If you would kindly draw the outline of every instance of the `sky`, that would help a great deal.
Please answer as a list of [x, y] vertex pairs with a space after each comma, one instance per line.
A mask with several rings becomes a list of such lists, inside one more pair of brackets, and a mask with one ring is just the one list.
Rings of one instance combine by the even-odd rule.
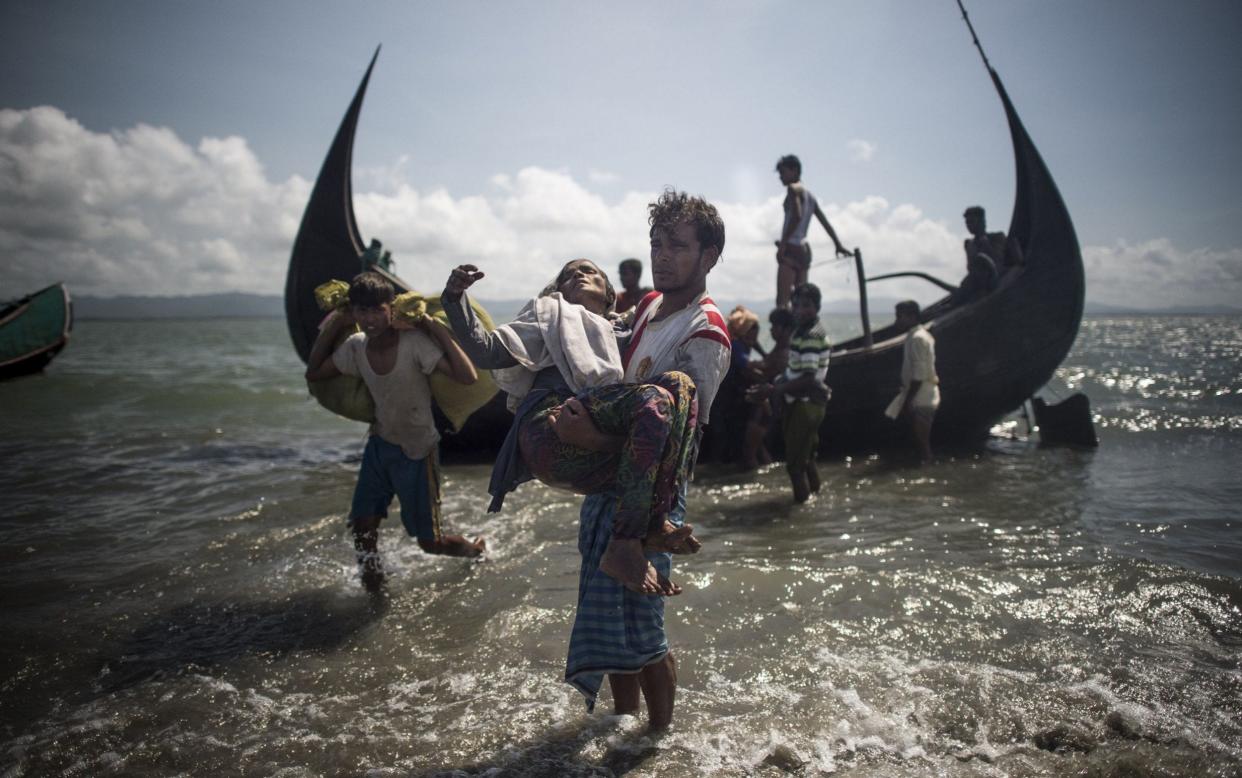
[[[471, 261], [489, 274], [476, 290], [483, 300], [531, 296], [568, 259], [586, 255], [612, 273], [621, 257], [647, 255], [646, 204], [667, 186], [704, 196], [719, 207], [728, 229], [723, 261], [708, 281], [718, 303], [772, 299], [783, 190], [772, 168], [783, 153], [800, 155], [806, 183], [847, 246], [862, 249], [868, 275], [918, 269], [955, 283], [964, 273], [962, 210], [971, 203], [986, 206], [991, 230], [1007, 229], [1014, 196], [1013, 155], [1002, 109], [954, 0], [876, 0], [705, 2], [366, 2], [199, 0], [0, 0], [0, 299], [62, 281], [79, 295], [168, 295], [234, 291], [280, 295], [302, 210], [331, 138], [376, 46], [382, 47], [362, 113], [354, 151], [354, 205], [361, 232], [392, 249], [399, 273], [419, 289], [437, 290], [453, 265]], [[1242, 4], [1228, 0], [976, 0], [967, 6], [976, 31], [1057, 183], [1075, 222], [1086, 265], [1088, 303], [1144, 308], [1242, 305], [1242, 48]], [[856, 299], [853, 265], [833, 260], [829, 237], [814, 225], [812, 277], [828, 301]], [[873, 283], [871, 295], [935, 300], [942, 292], [922, 281]]]

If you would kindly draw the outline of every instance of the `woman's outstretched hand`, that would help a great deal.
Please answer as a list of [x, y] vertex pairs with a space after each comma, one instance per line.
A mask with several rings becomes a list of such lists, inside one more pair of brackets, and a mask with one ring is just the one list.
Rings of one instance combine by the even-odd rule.
[[445, 286], [444, 295], [453, 300], [459, 300], [462, 294], [474, 283], [483, 278], [485, 274], [472, 264], [462, 264], [452, 270]]

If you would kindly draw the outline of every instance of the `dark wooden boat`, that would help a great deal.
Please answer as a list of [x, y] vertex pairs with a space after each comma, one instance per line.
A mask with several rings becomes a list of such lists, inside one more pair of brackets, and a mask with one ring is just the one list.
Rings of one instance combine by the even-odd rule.
[[72, 306], [69, 294], [63, 284], [57, 284], [3, 305], [0, 309], [0, 380], [42, 371], [67, 343], [72, 327]]
[[377, 48], [331, 145], [309, 199], [292, 251], [287, 275], [284, 299], [287, 323], [295, 348], [303, 361], [307, 360], [324, 314], [315, 303], [314, 288], [333, 279], [349, 280], [362, 270], [360, 258], [364, 249], [352, 206], [351, 158], [357, 123], [368, 82], [379, 52]]
[[[291, 253], [284, 296], [287, 325], [295, 348], [303, 361], [307, 361], [324, 315], [314, 299], [315, 287], [335, 279], [348, 281], [364, 269], [361, 260], [366, 246], [357, 225], [352, 203], [351, 160], [357, 124], [367, 86], [379, 52], [378, 47], [344, 116], [322, 166], [311, 194]], [[461, 430], [455, 432], [437, 409], [437, 421], [443, 436], [441, 450], [453, 458], [487, 457], [498, 448], [512, 421], [512, 415], [505, 409], [503, 395], [498, 395], [492, 402], [473, 414]], [[386, 275], [400, 293], [418, 288], [385, 269], [373, 265], [370, 269]], [[443, 278], [433, 282], [423, 280], [422, 290], [442, 286]]]
[[[1026, 264], [1006, 271], [993, 293], [965, 305], [952, 305], [948, 297], [925, 309], [923, 320], [936, 338], [942, 400], [933, 431], [938, 440], [981, 440], [1002, 416], [1018, 408], [1050, 379], [1074, 343], [1083, 310], [1084, 278], [1080, 249], [1070, 216], [1050, 174], [1020, 120], [997, 73], [987, 66], [1008, 118], [1016, 162], [1016, 197], [1008, 234], [1020, 244]], [[350, 170], [353, 140], [363, 98], [375, 60], [374, 56], [341, 124], [314, 187], [291, 255], [285, 298], [288, 325], [297, 351], [306, 360], [322, 316], [313, 299], [314, 287], [333, 278], [348, 279], [359, 271], [364, 244], [353, 215]], [[828, 378], [833, 391], [822, 432], [823, 450], [867, 450], [905, 444], [905, 429], [884, 417], [883, 411], [899, 390], [903, 334], [889, 327], [836, 346]], [[487, 455], [498, 447], [511, 421], [500, 396], [472, 417], [461, 432], [445, 438], [441, 447], [448, 453]], [[410, 286], [393, 277], [400, 289]]]
[[[932, 432], [937, 441], [981, 441], [1001, 418], [1016, 409], [1049, 381], [1075, 342], [1083, 310], [1085, 286], [1080, 248], [1070, 215], [1047, 168], [1022, 123], [996, 71], [987, 66], [1008, 118], [1016, 165], [1016, 196], [1008, 233], [1021, 247], [1026, 264], [1005, 271], [996, 290], [970, 303], [953, 306], [948, 296], [925, 309], [922, 319], [935, 338], [942, 401]], [[872, 346], [862, 337], [839, 344], [832, 353], [829, 380], [833, 393], [821, 433], [821, 441], [828, 450], [874, 449], [905, 442], [905, 429], [884, 417], [883, 411], [899, 391], [903, 336], [891, 326], [872, 333]]]

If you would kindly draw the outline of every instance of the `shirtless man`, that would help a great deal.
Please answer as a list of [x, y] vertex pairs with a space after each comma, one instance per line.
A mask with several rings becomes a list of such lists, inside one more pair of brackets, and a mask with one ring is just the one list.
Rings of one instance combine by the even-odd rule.
[[995, 288], [1001, 275], [1010, 267], [1023, 264], [1022, 252], [1016, 241], [1007, 238], [1004, 232], [987, 232], [985, 209], [976, 205], [968, 207], [963, 214], [966, 228], [972, 236], [964, 241], [967, 269], [967, 273], [953, 297], [956, 303], [966, 303], [983, 296]]
[[776, 166], [776, 170], [787, 191], [783, 206], [785, 215], [781, 238], [777, 243], [776, 257], [778, 265], [776, 303], [777, 307], [789, 308], [792, 289], [806, 283], [812, 257], [807, 237], [810, 221], [813, 216], [820, 222], [834, 243], [836, 254], [840, 256], [848, 256], [852, 253], [845, 248], [820, 208], [815, 198], [801, 181], [801, 164], [799, 158], [792, 154], [781, 157]]

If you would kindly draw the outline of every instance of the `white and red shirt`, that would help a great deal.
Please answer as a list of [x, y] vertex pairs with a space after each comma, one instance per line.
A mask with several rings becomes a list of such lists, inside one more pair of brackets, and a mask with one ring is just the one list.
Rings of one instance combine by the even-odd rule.
[[700, 425], [708, 423], [711, 404], [729, 366], [731, 357], [730, 343], [725, 320], [715, 303], [704, 293], [688, 306], [660, 321], [652, 322], [652, 317], [659, 311], [664, 295], [659, 292], [651, 292], [638, 303], [631, 336], [622, 356], [626, 383], [642, 383], [663, 372], [677, 370], [686, 373], [696, 383]]

